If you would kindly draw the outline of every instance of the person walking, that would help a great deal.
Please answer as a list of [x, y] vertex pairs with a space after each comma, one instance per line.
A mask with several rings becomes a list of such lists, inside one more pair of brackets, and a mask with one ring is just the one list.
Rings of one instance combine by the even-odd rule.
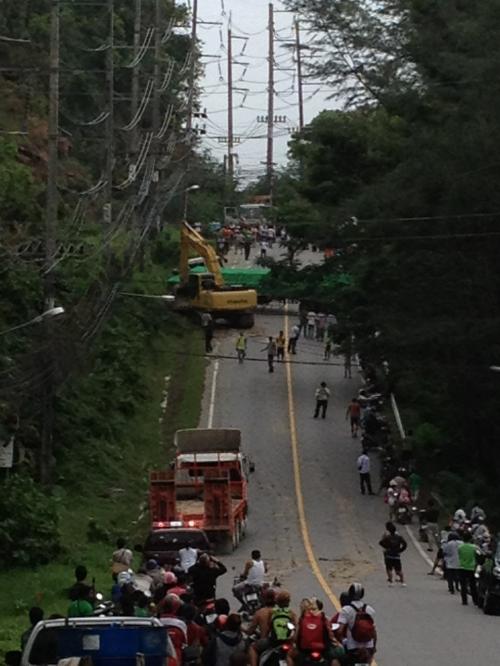
[[309, 338], [314, 339], [315, 335], [315, 331], [316, 313], [312, 311], [307, 313], [307, 325], [306, 330], [304, 336]]
[[344, 356], [344, 378], [348, 378], [351, 379], [352, 377], [351, 360], [351, 355], [346, 353]]
[[333, 342], [331, 337], [329, 333], [327, 333], [326, 337], [324, 353], [324, 360], [330, 360], [331, 355], [332, 351], [332, 346]]
[[454, 594], [459, 588], [459, 570], [460, 572], [459, 548], [463, 543], [458, 534], [452, 531], [448, 535], [447, 540], [442, 547], [445, 570], [445, 576], [450, 594]]
[[402, 571], [401, 555], [407, 548], [407, 543], [403, 537], [397, 533], [394, 523], [390, 522], [386, 522], [386, 531], [378, 544], [383, 548], [384, 554], [384, 561], [389, 585], [393, 585], [393, 572], [398, 582], [405, 586], [403, 570]]
[[205, 346], [205, 353], [211, 353], [213, 350], [212, 342], [214, 333], [214, 327], [212, 315], [208, 312], [203, 312], [201, 316], [201, 324], [204, 332]]
[[247, 343], [247, 339], [243, 332], [240, 332], [235, 345], [236, 350], [239, 363], [243, 363], [244, 359], [246, 355]]
[[278, 336], [276, 339], [277, 357], [277, 361], [284, 361], [284, 360], [286, 341], [283, 331], [280, 331]]
[[292, 328], [289, 338], [288, 345], [288, 353], [296, 354], [296, 347], [298, 339], [300, 335], [300, 326], [296, 323]]
[[267, 351], [268, 366], [268, 370], [270, 373], [274, 372], [274, 359], [277, 353], [277, 346], [272, 336], [270, 336], [268, 340], [268, 344], [261, 351]]
[[316, 402], [316, 406], [314, 414], [314, 418], [318, 418], [320, 411], [323, 419], [325, 420], [328, 402], [330, 395], [330, 391], [325, 381], [324, 380], [316, 390], [315, 394]]
[[346, 421], [349, 417], [350, 420], [351, 434], [353, 438], [356, 438], [360, 427], [361, 409], [358, 399], [355, 396], [348, 405], [346, 412]]
[[358, 457], [357, 462], [357, 468], [359, 473], [360, 481], [360, 486], [361, 494], [365, 494], [367, 489], [369, 495], [374, 495], [371, 484], [371, 479], [370, 472], [371, 464], [370, 459], [367, 453], [366, 449], [364, 449], [362, 454]]
[[476, 563], [476, 547], [472, 542], [472, 537], [469, 533], [465, 533], [463, 537], [463, 542], [458, 548], [458, 556], [460, 568], [459, 570], [460, 588], [462, 602], [463, 606], [468, 604], [468, 592], [469, 590], [473, 602], [476, 606], [478, 601], [475, 573]]

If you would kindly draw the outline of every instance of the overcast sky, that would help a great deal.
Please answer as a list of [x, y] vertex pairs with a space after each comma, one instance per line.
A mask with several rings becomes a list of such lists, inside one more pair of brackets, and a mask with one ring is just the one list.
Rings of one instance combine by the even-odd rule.
[[[233, 37], [233, 60], [246, 64], [233, 66], [233, 82], [235, 87], [248, 89], [248, 93], [241, 91], [234, 92], [234, 134], [242, 142], [234, 147], [238, 157], [240, 177], [245, 180], [256, 178], [266, 168], [261, 163], [266, 159], [266, 125], [257, 122], [257, 116], [267, 115], [268, 41], [268, 0], [198, 0], [200, 25], [199, 37], [203, 44], [203, 53], [208, 56], [221, 56], [204, 58], [205, 74], [203, 85], [202, 107], [207, 109], [208, 117], [206, 121], [207, 137], [203, 142], [221, 162], [228, 147], [218, 141], [218, 137], [227, 137], [227, 36], [229, 17], [231, 13]], [[293, 14], [280, 12], [283, 8], [282, 2], [274, 2], [276, 39], [275, 48], [275, 58], [277, 69], [275, 73], [275, 115], [286, 116], [286, 122], [277, 124], [275, 128], [275, 163], [285, 164], [287, 160], [287, 143], [290, 129], [298, 127], [298, 110], [296, 66], [293, 61], [293, 51], [283, 48], [279, 40], [290, 41], [295, 39], [293, 29]], [[333, 102], [327, 100], [328, 92], [325, 86], [305, 85], [304, 90], [306, 123], [325, 108], [332, 108]], [[220, 22], [222, 25], [204, 25], [203, 21]], [[300, 41], [307, 44], [307, 34]], [[283, 69], [294, 71], [279, 71]]]

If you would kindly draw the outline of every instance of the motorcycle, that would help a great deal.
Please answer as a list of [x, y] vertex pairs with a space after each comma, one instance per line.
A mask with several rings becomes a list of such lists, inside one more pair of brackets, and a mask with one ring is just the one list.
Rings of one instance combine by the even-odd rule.
[[[241, 607], [239, 612], [241, 613], [245, 621], [249, 621], [258, 609], [262, 607], [262, 603], [261, 594], [262, 590], [261, 586], [248, 584], [245, 587], [241, 595]], [[234, 580], [234, 585], [241, 583], [241, 576], [236, 576]]]
[[312, 649], [314, 650], [301, 650], [299, 658], [297, 661], [300, 666], [322, 666], [327, 664], [326, 652]]
[[92, 616], [97, 617], [107, 616], [111, 616], [115, 615], [115, 605], [113, 601], [105, 601], [101, 593], [96, 593], [95, 598], [96, 604], [92, 613]]
[[411, 523], [411, 512], [409, 504], [397, 504], [396, 511], [396, 519], [398, 523], [403, 525]]
[[500, 543], [497, 543], [496, 552], [487, 554], [479, 551], [476, 555], [476, 559], [478, 563], [475, 574], [477, 581], [478, 603], [478, 607], [482, 608], [485, 614], [492, 614], [500, 610]]
[[293, 647], [293, 636], [295, 629], [295, 625], [289, 621], [287, 625], [289, 638], [280, 642], [262, 653], [259, 662], [259, 666], [287, 666], [287, 658]]

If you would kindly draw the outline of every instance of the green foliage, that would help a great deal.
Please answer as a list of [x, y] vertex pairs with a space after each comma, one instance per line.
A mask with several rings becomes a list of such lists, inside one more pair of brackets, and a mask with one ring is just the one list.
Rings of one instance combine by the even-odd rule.
[[14, 474], [10, 478], [3, 482], [0, 497], [0, 556], [0, 562], [4, 567], [18, 564], [29, 565], [47, 563], [60, 552], [60, 535], [58, 529], [58, 514], [57, 503], [49, 495], [36, 485], [32, 479], [25, 475]]

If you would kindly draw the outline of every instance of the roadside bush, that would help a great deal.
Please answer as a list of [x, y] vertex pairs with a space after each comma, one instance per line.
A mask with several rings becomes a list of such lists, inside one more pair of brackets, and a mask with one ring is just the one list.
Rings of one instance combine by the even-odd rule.
[[15, 474], [0, 485], [0, 566], [17, 565], [35, 565], [47, 563], [60, 552], [60, 537], [58, 528], [57, 502], [36, 485], [32, 479], [25, 475]]

